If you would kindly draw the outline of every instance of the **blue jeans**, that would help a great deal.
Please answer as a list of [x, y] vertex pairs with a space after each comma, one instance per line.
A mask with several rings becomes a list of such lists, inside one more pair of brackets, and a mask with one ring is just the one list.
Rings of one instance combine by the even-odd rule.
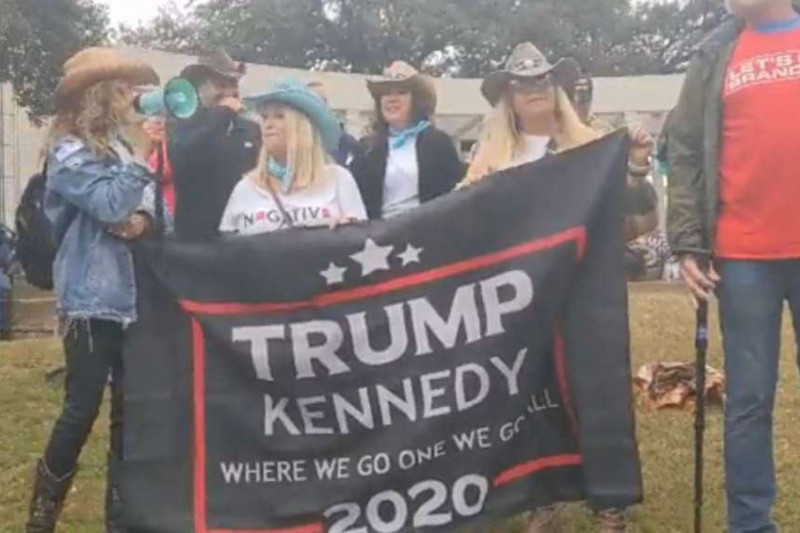
[[796, 338], [800, 323], [800, 260], [770, 261], [730, 261], [718, 262], [718, 271], [722, 279], [718, 293], [724, 343], [727, 399], [725, 413], [725, 458], [729, 532], [734, 533], [776, 533], [777, 528], [771, 517], [776, 491], [773, 451], [773, 410], [778, 374], [782, 315], [784, 300], [789, 302], [793, 318]]

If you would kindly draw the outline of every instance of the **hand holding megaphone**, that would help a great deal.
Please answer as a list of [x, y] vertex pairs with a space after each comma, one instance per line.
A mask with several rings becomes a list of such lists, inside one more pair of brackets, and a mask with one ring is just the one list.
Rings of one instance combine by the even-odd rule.
[[181, 119], [189, 119], [196, 113], [199, 106], [199, 98], [197, 90], [191, 82], [184, 78], [177, 77], [169, 81], [164, 87], [147, 92], [137, 97], [134, 102], [134, 106], [137, 112], [148, 117], [154, 117], [167, 115]]
[[244, 106], [241, 101], [237, 98], [232, 96], [228, 96], [223, 98], [219, 101], [218, 105], [222, 107], [226, 107], [230, 109], [237, 114], [240, 113]]
[[153, 118], [149, 118], [142, 123], [142, 128], [149, 139], [154, 143], [160, 143], [166, 140], [166, 125], [163, 117], [157, 117]]

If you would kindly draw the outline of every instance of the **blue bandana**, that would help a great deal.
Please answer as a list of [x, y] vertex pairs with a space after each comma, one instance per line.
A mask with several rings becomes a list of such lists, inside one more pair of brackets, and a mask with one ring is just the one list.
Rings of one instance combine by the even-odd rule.
[[293, 174], [288, 167], [280, 164], [274, 158], [270, 157], [268, 163], [268, 173], [280, 181], [282, 190], [286, 194], [289, 190], [293, 181]]
[[431, 122], [427, 120], [422, 120], [414, 126], [398, 131], [390, 130], [390, 140], [392, 148], [398, 149], [405, 145], [408, 140], [415, 139], [424, 130], [431, 126]]

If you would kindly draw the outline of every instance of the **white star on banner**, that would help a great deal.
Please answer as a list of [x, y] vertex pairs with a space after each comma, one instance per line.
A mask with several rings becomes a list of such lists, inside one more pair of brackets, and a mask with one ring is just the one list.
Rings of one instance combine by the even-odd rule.
[[421, 248], [416, 248], [412, 245], [408, 243], [406, 250], [402, 254], [398, 254], [398, 258], [402, 259], [402, 266], [405, 267], [413, 263], [420, 263], [420, 255], [424, 250]]
[[326, 280], [328, 286], [344, 282], [344, 275], [347, 269], [345, 268], [339, 267], [334, 263], [330, 263], [328, 269], [321, 272], [320, 273]]
[[368, 238], [362, 251], [350, 256], [353, 260], [362, 265], [362, 276], [366, 276], [379, 270], [389, 270], [388, 258], [393, 250], [393, 246], [378, 246], [373, 240]]

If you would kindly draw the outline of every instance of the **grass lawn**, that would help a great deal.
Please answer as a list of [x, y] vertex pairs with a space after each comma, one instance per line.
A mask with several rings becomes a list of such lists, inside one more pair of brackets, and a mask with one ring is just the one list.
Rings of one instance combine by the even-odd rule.
[[[0, 344], [0, 512], [0, 533], [19, 532], [23, 523], [33, 465], [40, 453], [60, 404], [61, 389], [44, 384], [43, 374], [62, 362], [60, 346], [56, 340], [32, 340]], [[632, 511], [633, 531], [659, 533], [687, 532], [692, 530], [693, 504], [693, 415], [681, 412], [646, 413], [638, 411], [638, 434], [645, 481], [645, 504]], [[693, 314], [686, 295], [675, 287], [644, 284], [631, 289], [631, 320], [634, 362], [693, 360]], [[800, 497], [800, 427], [795, 421], [800, 410], [800, 399], [793, 336], [787, 319], [784, 331], [782, 376], [776, 417], [777, 470], [781, 484], [776, 516], [784, 531], [800, 531], [800, 510], [796, 504]], [[59, 533], [96, 533], [103, 531], [102, 516], [104, 453], [107, 435], [106, 411], [81, 459], [81, 469], [64, 511]], [[709, 414], [706, 444], [707, 470], [706, 531], [724, 531], [724, 500], [722, 486], [721, 413], [716, 409]], [[591, 521], [581, 506], [575, 506], [566, 513], [567, 531], [592, 532]], [[722, 367], [719, 333], [714, 327], [709, 363], [716, 368]], [[494, 528], [497, 533], [523, 531], [523, 521], [518, 519]], [[711, 320], [716, 324], [716, 313]]]

